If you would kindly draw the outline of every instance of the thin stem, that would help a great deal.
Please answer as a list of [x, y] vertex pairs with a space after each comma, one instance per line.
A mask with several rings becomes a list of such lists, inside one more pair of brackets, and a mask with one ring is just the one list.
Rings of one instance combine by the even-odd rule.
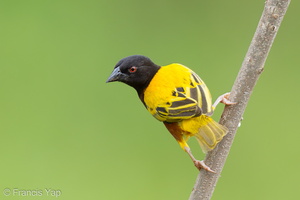
[[258, 79], [264, 68], [264, 64], [281, 23], [289, 5], [291, 0], [267, 0], [261, 18], [247, 53], [242, 64], [242, 66], [233, 86], [230, 95], [230, 101], [238, 103], [234, 105], [226, 106], [221, 118], [220, 123], [226, 126], [229, 130], [229, 132], [214, 150], [210, 151], [206, 156], [205, 163], [213, 169], [216, 173], [211, 173], [204, 170], [201, 170], [198, 176], [189, 200], [207, 200], [211, 199], [215, 187], [219, 178], [232, 144], [238, 127], [254, 87]]

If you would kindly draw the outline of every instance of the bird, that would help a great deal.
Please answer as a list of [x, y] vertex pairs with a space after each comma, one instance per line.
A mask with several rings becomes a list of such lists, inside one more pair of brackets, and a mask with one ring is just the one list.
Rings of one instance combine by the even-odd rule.
[[115, 66], [111, 74], [106, 82], [122, 82], [134, 88], [137, 92], [139, 98], [151, 115], [164, 124], [165, 126], [181, 147], [189, 156], [198, 170], [203, 169], [214, 173], [214, 171], [202, 161], [196, 159], [187, 143], [190, 137], [194, 136], [198, 141], [203, 152], [206, 153], [216, 147], [216, 146], [228, 132], [228, 128], [214, 121], [211, 117], [218, 103], [223, 103], [227, 105], [235, 104], [228, 100], [229, 93], [222, 94], [212, 105], [212, 97], [209, 90], [201, 78], [193, 71], [187, 67], [178, 63], [174, 63], [164, 66], [157, 65], [148, 57], [141, 55], [133, 55], [121, 59]]

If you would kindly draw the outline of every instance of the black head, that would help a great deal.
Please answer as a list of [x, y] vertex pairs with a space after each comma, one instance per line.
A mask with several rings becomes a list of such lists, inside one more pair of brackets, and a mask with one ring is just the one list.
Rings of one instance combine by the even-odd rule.
[[148, 85], [153, 77], [159, 69], [160, 67], [152, 62], [149, 58], [141, 55], [134, 55], [122, 59], [117, 63], [113, 71], [110, 76], [106, 82], [112, 82], [117, 81], [125, 83], [131, 86], [136, 89], [139, 93], [143, 91]]

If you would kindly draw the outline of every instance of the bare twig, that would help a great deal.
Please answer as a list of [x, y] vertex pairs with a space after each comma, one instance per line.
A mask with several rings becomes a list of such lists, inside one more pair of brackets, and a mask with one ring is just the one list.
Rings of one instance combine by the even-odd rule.
[[264, 67], [265, 62], [280, 25], [289, 5], [290, 0], [266, 0], [265, 7], [257, 28], [239, 73], [236, 79], [230, 94], [230, 101], [238, 103], [236, 105], [226, 106], [222, 115], [220, 122], [222, 124], [229, 128], [229, 132], [214, 150], [208, 153], [204, 162], [216, 172], [216, 174], [201, 170], [197, 178], [195, 185], [191, 194], [189, 200], [209, 200], [211, 197], [228, 155], [237, 129], [254, 87]]

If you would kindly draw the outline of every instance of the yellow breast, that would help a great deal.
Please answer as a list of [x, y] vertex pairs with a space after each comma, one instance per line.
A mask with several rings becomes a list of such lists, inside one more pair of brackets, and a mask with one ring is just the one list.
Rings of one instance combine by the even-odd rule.
[[161, 67], [151, 81], [149, 85], [144, 92], [144, 101], [146, 105], [149, 112], [153, 115], [155, 115], [156, 111], [155, 109], [160, 105], [170, 101], [172, 97], [173, 99], [172, 92], [173, 92], [175, 88], [182, 87], [190, 84], [190, 80], [189, 78], [191, 75], [191, 70], [188, 68], [180, 64], [172, 64], [165, 66]]

